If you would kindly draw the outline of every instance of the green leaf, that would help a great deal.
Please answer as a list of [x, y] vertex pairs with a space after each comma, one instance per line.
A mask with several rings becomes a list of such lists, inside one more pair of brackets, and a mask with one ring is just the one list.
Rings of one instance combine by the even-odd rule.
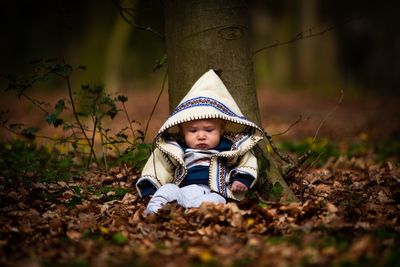
[[122, 233], [118, 232], [117, 232], [112, 235], [112, 241], [117, 244], [120, 245], [125, 244], [127, 241], [127, 239]]
[[272, 198], [278, 200], [280, 199], [283, 193], [283, 189], [282, 185], [278, 182], [277, 182], [271, 186], [268, 190], [268, 195]]
[[26, 124], [20, 123], [13, 123], [9, 125], [9, 128], [12, 130], [16, 130], [14, 131], [18, 130]]
[[23, 129], [21, 133], [24, 137], [30, 140], [34, 140], [36, 136], [36, 132], [38, 131], [38, 128], [32, 127], [24, 129]]
[[80, 187], [78, 186], [71, 186], [71, 188], [78, 197], [81, 197], [82, 195], [82, 191]]
[[272, 237], [268, 237], [264, 239], [266, 243], [269, 243], [273, 245], [277, 245], [282, 243], [287, 242], [287, 241], [286, 237], [280, 236], [270, 236]]
[[67, 77], [71, 74], [73, 69], [72, 68], [70, 65], [66, 64], [55, 64], [54, 68], [53, 66], [53, 71], [54, 73], [59, 75], [63, 77]]
[[82, 204], [82, 198], [75, 196], [67, 203], [67, 207], [72, 209], [73, 208], [77, 205], [80, 204]]
[[46, 121], [48, 124], [52, 124], [56, 127], [62, 124], [63, 124], [63, 120], [57, 117], [62, 113], [63, 109], [64, 111], [65, 104], [64, 100], [60, 99], [57, 103], [55, 107], [55, 109], [53, 113], [47, 115], [46, 117]]
[[114, 190], [115, 194], [117, 198], [122, 198], [125, 194], [129, 192], [129, 190], [124, 188], [117, 188], [115, 189]]
[[166, 64], [167, 60], [167, 56], [165, 55], [163, 55], [163, 57], [157, 61], [154, 67], [153, 68], [153, 72], [159, 69], [164, 65]]
[[258, 207], [264, 209], [268, 208], [268, 205], [266, 203], [260, 202], [257, 204]]
[[122, 96], [120, 94], [117, 98], [117, 100], [123, 103], [124, 103], [128, 101], [128, 98], [126, 96]]

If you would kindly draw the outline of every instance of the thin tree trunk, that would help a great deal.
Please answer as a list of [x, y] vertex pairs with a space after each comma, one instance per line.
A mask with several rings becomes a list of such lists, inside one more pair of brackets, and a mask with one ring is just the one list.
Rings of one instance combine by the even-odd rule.
[[[164, 7], [166, 40], [168, 64], [168, 81], [170, 110], [172, 111], [200, 76], [210, 69], [221, 70], [221, 78], [246, 117], [261, 126], [258, 103], [254, 79], [252, 56], [250, 41], [250, 29], [247, 5], [245, 0], [165, 0]], [[296, 199], [273, 164], [271, 164], [267, 179], [271, 182], [279, 182], [282, 186], [285, 194], [290, 199]]]
[[125, 51], [129, 38], [133, 31], [132, 26], [128, 23], [120, 16], [116, 16], [115, 19], [110, 38], [109, 37], [108, 45], [105, 56], [105, 90], [110, 93], [117, 93], [120, 89], [120, 81], [121, 67], [124, 60]]

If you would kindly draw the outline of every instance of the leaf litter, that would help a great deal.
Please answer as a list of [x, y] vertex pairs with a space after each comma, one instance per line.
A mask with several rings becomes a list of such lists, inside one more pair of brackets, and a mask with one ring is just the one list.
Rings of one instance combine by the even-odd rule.
[[175, 203], [168, 204], [159, 213], [146, 216], [142, 215], [148, 199], [140, 199], [133, 188], [139, 174], [128, 172], [122, 168], [113, 168], [108, 176], [91, 171], [75, 181], [52, 183], [34, 182], [29, 187], [22, 184], [12, 187], [2, 185], [0, 192], [0, 265], [5, 266], [204, 266], [395, 266], [400, 262], [400, 172], [398, 167], [389, 162], [374, 164], [363, 158], [329, 160], [323, 167], [305, 170], [297, 169], [286, 181], [301, 201], [293, 203], [265, 202], [253, 193], [240, 203], [231, 202], [225, 205], [203, 204], [200, 208], [184, 209]]

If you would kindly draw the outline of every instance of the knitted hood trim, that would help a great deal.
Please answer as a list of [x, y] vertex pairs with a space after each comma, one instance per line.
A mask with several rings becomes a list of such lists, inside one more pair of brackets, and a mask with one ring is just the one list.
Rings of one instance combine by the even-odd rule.
[[218, 75], [213, 70], [209, 70], [198, 79], [191, 89], [174, 110], [170, 116], [160, 129], [156, 137], [156, 142], [161, 141], [158, 139], [162, 139], [162, 135], [167, 133], [173, 135], [179, 133], [179, 129], [178, 125], [188, 121], [206, 119], [222, 119], [226, 121], [225, 132], [231, 134], [247, 132], [251, 133], [252, 132], [257, 136], [262, 136], [262, 129], [249, 120], [243, 115], [238, 106]]

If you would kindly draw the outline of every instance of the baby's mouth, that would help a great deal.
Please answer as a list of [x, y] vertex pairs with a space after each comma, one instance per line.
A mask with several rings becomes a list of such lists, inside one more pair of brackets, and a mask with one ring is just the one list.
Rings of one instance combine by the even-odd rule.
[[199, 143], [201, 144], [197, 144], [197, 148], [207, 148], [208, 147], [207, 144], [203, 143]]

